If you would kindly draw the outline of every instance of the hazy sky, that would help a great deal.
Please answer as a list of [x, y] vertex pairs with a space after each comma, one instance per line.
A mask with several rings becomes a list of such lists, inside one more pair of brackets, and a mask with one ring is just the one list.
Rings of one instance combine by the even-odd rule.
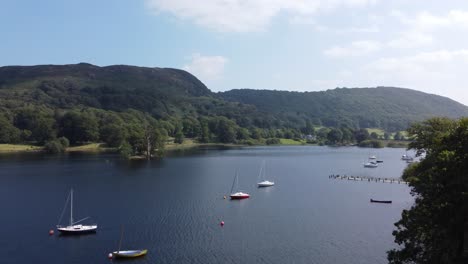
[[107, 0], [40, 0], [0, 0], [0, 65], [64, 64], [86, 62], [98, 65], [126, 64], [142, 66], [183, 68], [196, 75], [214, 92], [237, 88], [249, 88], [306, 91], [324, 90], [340, 87], [400, 86], [446, 96], [468, 105], [468, 1], [391, 0]]

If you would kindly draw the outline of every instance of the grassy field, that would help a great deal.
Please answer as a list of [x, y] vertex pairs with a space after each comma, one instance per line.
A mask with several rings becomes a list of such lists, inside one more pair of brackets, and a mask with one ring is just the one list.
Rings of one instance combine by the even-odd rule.
[[77, 146], [68, 147], [66, 150], [66, 152], [87, 152], [91, 153], [106, 152], [115, 151], [115, 149], [106, 147], [105, 146], [103, 143], [91, 143], [89, 144]]
[[5, 153], [24, 152], [37, 152], [42, 150], [42, 147], [35, 146], [31, 145], [24, 145], [6, 144], [0, 144], [0, 153]]
[[370, 134], [374, 132], [379, 136], [384, 136], [385, 131], [381, 129], [377, 128], [367, 128], [367, 130], [369, 133]]
[[193, 139], [185, 138], [182, 144], [177, 144], [172, 141], [174, 140], [168, 140], [170, 141], [166, 142], [165, 149], [167, 150], [171, 150], [184, 149], [196, 147], [201, 145], [202, 144], [195, 142]]
[[307, 143], [303, 140], [299, 141], [292, 140], [294, 139], [289, 139], [281, 138], [280, 141], [281, 145], [303, 145]]

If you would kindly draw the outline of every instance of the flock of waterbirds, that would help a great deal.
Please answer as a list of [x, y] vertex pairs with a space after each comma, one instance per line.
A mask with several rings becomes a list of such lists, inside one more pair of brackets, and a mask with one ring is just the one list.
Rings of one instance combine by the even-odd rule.
[[[62, 235], [82, 235], [96, 232], [98, 228], [98, 224], [83, 225], [85, 224], [78, 224], [90, 218], [88, 217], [75, 221], [73, 215], [73, 189], [71, 189], [67, 198], [56, 228]], [[108, 254], [108, 259], [119, 258], [133, 258], [145, 256], [148, 252], [148, 249], [143, 249], [121, 250], [121, 246], [124, 233], [124, 229], [122, 225], [118, 250]], [[231, 200], [239, 200], [249, 198], [250, 194], [238, 190], [238, 172], [236, 169], [236, 172], [230, 194]], [[257, 184], [258, 188], [262, 188], [274, 186], [274, 182], [265, 179], [265, 162], [263, 162], [259, 174], [259, 180]], [[70, 216], [68, 225], [60, 225], [61, 222], [68, 205], [70, 205]], [[54, 235], [54, 230], [52, 229], [48, 231], [50, 236]], [[219, 225], [224, 226], [224, 221], [221, 221]], [[227, 199], [225, 195], [223, 199]]]

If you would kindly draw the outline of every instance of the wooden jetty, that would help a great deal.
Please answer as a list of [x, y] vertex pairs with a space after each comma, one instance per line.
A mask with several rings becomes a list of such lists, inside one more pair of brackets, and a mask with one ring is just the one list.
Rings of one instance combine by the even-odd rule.
[[383, 178], [379, 177], [361, 176], [342, 175], [336, 174], [332, 174], [328, 176], [331, 179], [343, 180], [358, 181], [375, 182], [386, 183], [407, 184], [409, 183], [400, 178]]

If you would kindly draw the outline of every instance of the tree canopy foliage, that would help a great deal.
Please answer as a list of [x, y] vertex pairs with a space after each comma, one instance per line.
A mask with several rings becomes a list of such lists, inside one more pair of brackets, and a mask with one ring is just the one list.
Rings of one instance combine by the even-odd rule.
[[301, 123], [309, 119], [314, 125], [321, 125], [329, 127], [337, 127], [345, 125], [354, 129], [375, 127], [394, 132], [406, 129], [411, 123], [438, 116], [444, 116], [452, 118], [457, 118], [468, 115], [468, 107], [442, 96], [431, 95], [408, 89], [389, 87], [380, 87], [376, 88], [361, 88], [357, 89], [343, 88], [318, 92], [295, 92], [266, 90], [236, 89], [218, 94], [225, 100], [253, 105], [260, 111], [273, 114], [287, 124], [305, 126]]
[[410, 263], [424, 264], [435, 263], [445, 264], [468, 263], [468, 174], [468, 117], [456, 121], [443, 118], [435, 118], [412, 126], [407, 132], [413, 140], [409, 147], [417, 151], [417, 155], [422, 157], [421, 161], [407, 168], [404, 173], [403, 178], [408, 181], [412, 189], [412, 193], [415, 197], [415, 205], [409, 210], [403, 210], [402, 219], [395, 224], [398, 230], [394, 231], [395, 241], [402, 247], [388, 252], [388, 258], [391, 264]]

